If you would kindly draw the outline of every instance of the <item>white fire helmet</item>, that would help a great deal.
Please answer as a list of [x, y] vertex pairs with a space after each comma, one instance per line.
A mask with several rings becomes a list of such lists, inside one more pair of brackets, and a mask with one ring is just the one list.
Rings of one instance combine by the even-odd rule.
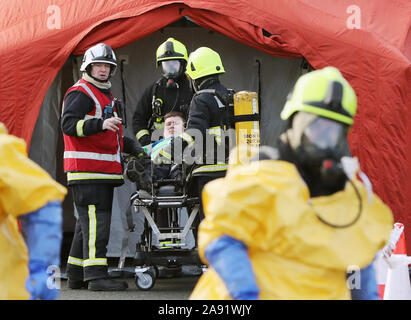
[[103, 43], [100, 43], [90, 48], [85, 52], [80, 69], [83, 72], [88, 72], [87, 67], [94, 63], [106, 63], [114, 66], [110, 68], [110, 78], [115, 72], [117, 67], [116, 58], [115, 54], [111, 47]]

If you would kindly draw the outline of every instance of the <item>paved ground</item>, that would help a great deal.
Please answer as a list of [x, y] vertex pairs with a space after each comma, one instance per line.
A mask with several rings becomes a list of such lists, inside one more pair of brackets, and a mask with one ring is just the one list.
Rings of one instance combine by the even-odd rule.
[[197, 267], [184, 266], [182, 274], [169, 278], [162, 276], [156, 279], [154, 287], [148, 291], [142, 291], [138, 289], [135, 283], [135, 278], [127, 278], [121, 279], [128, 282], [128, 288], [126, 291], [116, 292], [98, 292], [90, 291], [86, 289], [74, 290], [68, 288], [66, 280], [62, 279], [59, 300], [187, 300], [199, 278], [199, 269], [193, 269]]

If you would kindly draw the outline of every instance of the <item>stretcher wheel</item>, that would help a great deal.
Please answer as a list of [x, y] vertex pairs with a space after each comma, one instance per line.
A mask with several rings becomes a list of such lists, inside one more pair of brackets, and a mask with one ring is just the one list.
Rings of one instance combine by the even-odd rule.
[[148, 270], [136, 276], [136, 280], [135, 281], [138, 288], [143, 291], [147, 291], [151, 289], [154, 286], [156, 278], [152, 271], [150, 270]]
[[158, 268], [156, 265], [152, 267], [151, 271], [152, 271], [154, 276], [156, 277], [154, 278], [158, 278], [160, 273]]

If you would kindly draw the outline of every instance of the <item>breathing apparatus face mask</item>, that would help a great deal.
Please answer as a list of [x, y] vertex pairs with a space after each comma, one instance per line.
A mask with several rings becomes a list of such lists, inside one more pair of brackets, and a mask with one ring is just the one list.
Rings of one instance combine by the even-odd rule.
[[[352, 213], [352, 217], [336, 221], [335, 218], [330, 218], [325, 212], [317, 212], [315, 207], [313, 207], [319, 220], [323, 223], [334, 228], [344, 228], [349, 227], [356, 223], [361, 215], [363, 206], [361, 196], [353, 181], [349, 180], [342, 164], [342, 158], [350, 156], [347, 136], [348, 126], [342, 123], [318, 116], [310, 113], [298, 112], [292, 119], [292, 125], [285, 133], [284, 140], [289, 146], [293, 153], [292, 157], [293, 161], [304, 173], [306, 179], [312, 179], [309, 181], [306, 180], [311, 192], [319, 192], [318, 186], [322, 190], [321, 194], [316, 194], [312, 193], [311, 196], [326, 195], [332, 194], [343, 189], [347, 181], [352, 185], [358, 200], [358, 211]], [[345, 224], [340, 222], [345, 220]]]
[[347, 137], [347, 126], [339, 122], [334, 121], [330, 119], [303, 112], [299, 112], [293, 120], [293, 127], [291, 131], [291, 146], [295, 152], [299, 163], [303, 169], [311, 173], [319, 176], [324, 187], [333, 187], [345, 183], [346, 177], [340, 161], [343, 156], [349, 156], [349, 149]]
[[180, 76], [182, 70], [181, 69], [181, 64], [179, 60], [164, 60], [166, 61], [161, 61], [161, 65], [163, 73], [163, 76], [167, 78], [168, 79], [175, 79], [179, 76]]

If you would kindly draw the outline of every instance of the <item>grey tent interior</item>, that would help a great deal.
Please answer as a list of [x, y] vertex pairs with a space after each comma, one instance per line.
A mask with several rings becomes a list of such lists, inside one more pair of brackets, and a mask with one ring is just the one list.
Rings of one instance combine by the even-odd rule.
[[[273, 56], [242, 44], [224, 35], [200, 27], [186, 20], [172, 24], [160, 30], [121, 48], [115, 49], [118, 61], [123, 60], [123, 72], [119, 67], [111, 81], [113, 94], [126, 101], [127, 113], [127, 127], [124, 134], [134, 138], [131, 121], [138, 100], [144, 89], [160, 77], [160, 70], [155, 67], [155, 54], [157, 47], [169, 37], [173, 37], [186, 45], [189, 53], [202, 46], [210, 47], [220, 54], [226, 73], [220, 77], [222, 83], [236, 91], [247, 90], [259, 93], [261, 120], [260, 124], [261, 144], [273, 146], [284, 125], [279, 116], [287, 95], [298, 77], [308, 70], [304, 58], [285, 58]], [[64, 148], [60, 125], [60, 119], [62, 100], [67, 89], [78, 80], [82, 56], [70, 56], [58, 74], [46, 93], [34, 131], [28, 156], [42, 166], [59, 182], [66, 186], [66, 177], [63, 171], [63, 152]], [[128, 239], [127, 257], [134, 256], [136, 244], [143, 229], [141, 212], [133, 212], [133, 218], [136, 228], [134, 232], [127, 233], [125, 211], [129, 203], [130, 196], [135, 190], [135, 185], [128, 181], [123, 185], [115, 190], [110, 238], [107, 257], [119, 257], [123, 239]], [[75, 224], [75, 214], [70, 191], [64, 201], [63, 214], [63, 233], [71, 239]]]

